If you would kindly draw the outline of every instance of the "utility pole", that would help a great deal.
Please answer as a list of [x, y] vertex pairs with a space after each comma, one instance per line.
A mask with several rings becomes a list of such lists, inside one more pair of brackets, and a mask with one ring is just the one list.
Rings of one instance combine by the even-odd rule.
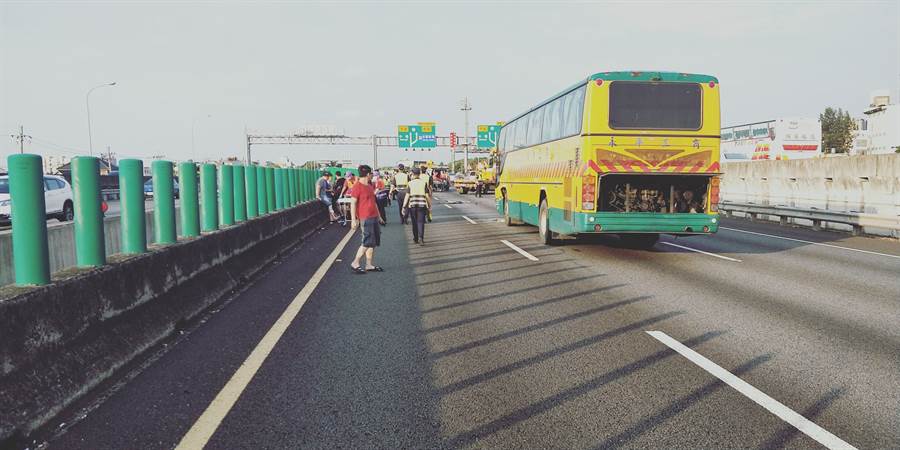
[[462, 102], [460, 109], [464, 112], [464, 118], [465, 122], [464, 131], [463, 143], [464, 149], [464, 162], [463, 173], [464, 175], [468, 173], [468, 155], [469, 151], [468, 116], [468, 112], [472, 109], [467, 97], [465, 97]]
[[10, 135], [13, 139], [19, 142], [20, 153], [24, 153], [24, 143], [26, 139], [31, 140], [32, 136], [24, 134], [24, 126], [20, 125], [19, 135]]

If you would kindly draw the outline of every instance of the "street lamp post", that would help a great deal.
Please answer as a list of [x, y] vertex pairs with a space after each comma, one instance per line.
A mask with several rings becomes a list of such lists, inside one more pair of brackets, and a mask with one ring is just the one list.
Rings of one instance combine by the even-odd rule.
[[464, 166], [462, 171], [464, 175], [468, 173], [469, 140], [468, 129], [468, 112], [472, 109], [467, 97], [462, 100], [460, 110], [464, 111], [464, 121], [465, 119], [463, 144], [464, 148]]
[[90, 95], [93, 91], [99, 88], [115, 86], [117, 82], [111, 82], [98, 85], [92, 88], [87, 92], [86, 97], [86, 104], [88, 125], [89, 137], [89, 146], [90, 156], [93, 156], [92, 147], [92, 134], [90, 112], [90, 102], [89, 104]]

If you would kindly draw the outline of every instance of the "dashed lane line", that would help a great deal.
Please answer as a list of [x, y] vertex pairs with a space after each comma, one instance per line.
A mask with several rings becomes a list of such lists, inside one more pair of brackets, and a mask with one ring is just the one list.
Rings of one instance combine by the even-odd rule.
[[854, 449], [856, 448], [834, 435], [743, 380], [661, 331], [645, 331], [651, 336], [670, 348], [674, 350], [704, 370], [730, 386], [745, 396], [829, 449]]
[[444, 206], [448, 208], [448, 209], [452, 209], [454, 208], [450, 205], [445, 203]]
[[468, 217], [464, 215], [462, 216], [460, 216], [471, 224], [477, 224], [477, 222]]
[[858, 249], [830, 244], [822, 243], [811, 241], [768, 234], [720, 226], [719, 228], [731, 231], [756, 235], [797, 242], [833, 248], [858, 252], [862, 253], [882, 256], [900, 259], [900, 255], [896, 255], [888, 254], [865, 250]]
[[739, 263], [743, 261], [741, 260], [724, 256], [689, 247], [676, 244], [668, 242], [659, 242], [662, 244], [690, 251], [699, 253], [718, 258], [734, 262], [738, 262]]
[[528, 259], [532, 261], [539, 261], [539, 259], [526, 251], [513, 244], [507, 240], [501, 240], [502, 243], [514, 250]]
[[251, 353], [225, 385], [179, 443], [175, 450], [202, 449], [212, 436], [280, 339], [342, 251], [350, 239], [355, 234], [355, 230], [350, 230], [321, 265], [264, 336]]

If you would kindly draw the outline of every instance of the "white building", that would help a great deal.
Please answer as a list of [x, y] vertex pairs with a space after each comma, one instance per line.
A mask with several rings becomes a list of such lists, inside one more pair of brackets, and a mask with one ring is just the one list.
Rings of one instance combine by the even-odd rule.
[[853, 152], [857, 154], [881, 154], [894, 153], [900, 145], [900, 105], [891, 102], [889, 94], [885, 91], [880, 91], [872, 94], [872, 101], [867, 109], [863, 112], [863, 116], [857, 120], [858, 130], [854, 139]]

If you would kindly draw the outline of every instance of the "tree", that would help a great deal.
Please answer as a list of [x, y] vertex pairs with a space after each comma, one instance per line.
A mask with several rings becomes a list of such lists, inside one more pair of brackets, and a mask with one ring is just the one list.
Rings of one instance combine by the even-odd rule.
[[837, 153], [846, 153], [851, 149], [853, 141], [853, 133], [856, 129], [855, 124], [848, 113], [840, 108], [836, 109], [829, 107], [818, 117], [822, 128], [822, 140], [823, 152], [827, 152], [834, 148]]

